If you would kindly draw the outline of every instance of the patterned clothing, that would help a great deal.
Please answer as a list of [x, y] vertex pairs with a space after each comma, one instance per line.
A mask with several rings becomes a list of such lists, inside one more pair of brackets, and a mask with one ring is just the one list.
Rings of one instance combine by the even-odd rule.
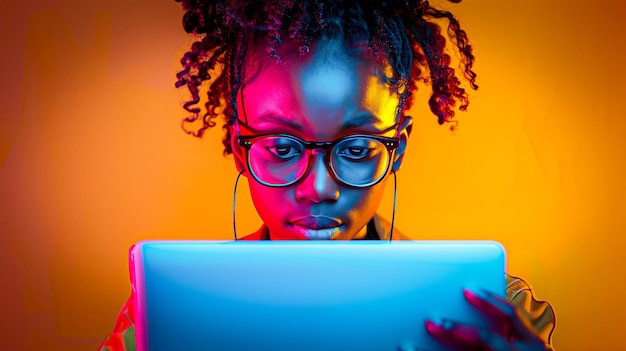
[[[556, 318], [552, 307], [548, 302], [535, 299], [532, 289], [528, 283], [522, 279], [506, 274], [506, 280], [507, 284], [506, 291], [507, 300], [520, 309], [540, 337], [546, 344], [548, 350], [555, 351], [551, 345], [551, 339], [556, 323]], [[132, 293], [119, 313], [113, 330], [104, 340], [98, 351], [135, 351], [134, 317], [133, 298]], [[365, 239], [375, 239], [375, 233], [385, 233], [377, 239], [388, 239], [390, 224], [376, 215], [368, 225], [368, 234]], [[263, 225], [258, 231], [239, 240], [270, 240], [268, 228]], [[393, 240], [408, 240], [410, 239], [395, 229], [393, 235]]]

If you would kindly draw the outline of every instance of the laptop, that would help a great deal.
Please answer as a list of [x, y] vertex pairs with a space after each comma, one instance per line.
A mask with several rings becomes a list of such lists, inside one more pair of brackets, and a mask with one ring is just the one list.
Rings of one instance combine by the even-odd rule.
[[446, 350], [426, 333], [423, 320], [442, 317], [485, 327], [487, 322], [463, 299], [463, 288], [482, 288], [505, 297], [505, 254], [502, 245], [491, 241], [405, 241], [383, 242], [361, 241], [329, 242], [292, 241], [230, 242], [206, 241], [144, 241], [136, 244], [131, 251], [130, 260], [135, 309], [135, 331], [138, 351], [295, 351], [372, 351], [425, 350], [434, 351]]

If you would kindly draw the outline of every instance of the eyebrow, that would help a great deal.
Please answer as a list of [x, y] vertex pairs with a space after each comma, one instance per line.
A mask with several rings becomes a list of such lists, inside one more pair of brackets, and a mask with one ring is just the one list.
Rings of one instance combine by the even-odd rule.
[[[288, 118], [283, 116], [272, 113], [266, 113], [257, 118], [258, 121], [287, 127], [293, 130], [301, 132], [304, 130], [303, 125], [297, 121]], [[374, 126], [377, 124], [383, 124], [382, 120], [369, 112], [364, 112], [357, 115], [357, 116], [342, 124], [341, 129], [345, 130], [357, 128], [368, 125]]]
[[377, 124], [382, 124], [382, 120], [372, 114], [368, 112], [364, 112], [351, 119], [343, 124], [342, 127], [343, 130], [361, 127], [367, 125], [371, 125], [373, 126]]
[[263, 122], [269, 123], [281, 126], [286, 126], [291, 129], [302, 132], [304, 128], [300, 123], [294, 120], [287, 118], [283, 116], [271, 113], [263, 114], [257, 118], [258, 121]]

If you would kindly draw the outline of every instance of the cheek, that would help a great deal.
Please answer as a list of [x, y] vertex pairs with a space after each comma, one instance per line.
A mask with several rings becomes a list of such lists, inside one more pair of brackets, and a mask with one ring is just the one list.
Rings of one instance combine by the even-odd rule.
[[289, 187], [285, 188], [273, 188], [262, 185], [253, 180], [249, 180], [250, 195], [257, 212], [265, 223], [271, 223], [277, 221], [282, 217], [284, 210], [290, 207], [292, 196], [290, 193]]
[[[251, 180], [249, 184], [250, 194], [254, 205], [259, 215], [265, 224], [272, 228], [277, 229], [281, 228], [290, 214], [311, 211], [310, 207], [315, 206], [306, 200], [302, 201], [296, 200], [294, 187], [278, 188], [266, 187]], [[341, 188], [339, 199], [335, 202], [324, 204], [316, 204], [327, 211], [326, 215], [334, 217], [338, 216], [351, 223], [351, 230], [357, 230], [368, 222], [376, 212], [384, 196], [386, 178], [378, 184], [372, 187], [363, 189]]]
[[350, 216], [358, 222], [358, 218], [368, 221], [378, 208], [383, 198], [385, 186], [385, 182], [384, 181], [372, 187], [365, 189], [352, 189], [343, 192], [346, 208], [346, 212], [350, 213]]

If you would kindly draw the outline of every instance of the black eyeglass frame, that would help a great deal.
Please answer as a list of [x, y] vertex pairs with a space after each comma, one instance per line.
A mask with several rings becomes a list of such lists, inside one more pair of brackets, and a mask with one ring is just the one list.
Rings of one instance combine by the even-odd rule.
[[[301, 176], [290, 182], [285, 184], [271, 184], [263, 181], [253, 172], [250, 161], [250, 149], [256, 141], [270, 137], [280, 137], [290, 139], [301, 144], [307, 150], [321, 149], [324, 150], [324, 160], [327, 167], [334, 178], [342, 184], [355, 188], [364, 188], [372, 186], [382, 181], [388, 173], [393, 159], [394, 152], [400, 145], [399, 138], [395, 137], [385, 137], [376, 135], [364, 134], [350, 134], [332, 141], [307, 141], [289, 134], [279, 134], [267, 133], [269, 134], [250, 135], [246, 136], [238, 135], [238, 144], [246, 150], [247, 167], [250, 173], [257, 182], [266, 186], [279, 188], [289, 186], [301, 180], [310, 170], [312, 153], [308, 153], [307, 167]], [[337, 173], [331, 162], [331, 155], [330, 150], [339, 143], [353, 138], [365, 138], [377, 140], [385, 146], [389, 154], [389, 156], [385, 170], [380, 178], [367, 184], [359, 185], [351, 184], [341, 179]]]

